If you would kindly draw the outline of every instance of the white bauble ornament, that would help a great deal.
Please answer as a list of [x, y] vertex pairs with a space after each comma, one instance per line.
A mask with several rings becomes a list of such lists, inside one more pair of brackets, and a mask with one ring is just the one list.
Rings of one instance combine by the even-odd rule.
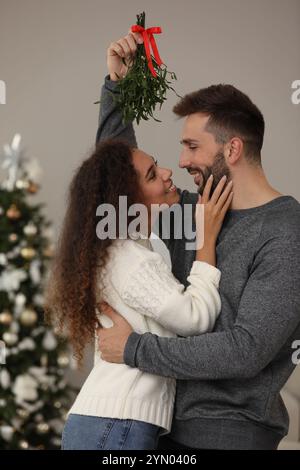
[[57, 434], [62, 434], [64, 425], [65, 423], [60, 419], [56, 418], [49, 421], [49, 424], [51, 427], [56, 433]]
[[43, 334], [41, 333], [45, 332], [46, 328], [44, 326], [40, 326], [36, 328], [34, 328], [31, 332], [31, 336], [34, 337], [38, 337], [36, 336]]
[[25, 271], [21, 269], [13, 269], [2, 272], [2, 273], [0, 277], [0, 290], [2, 290], [8, 292], [15, 291], [19, 290], [20, 284], [23, 281], [27, 278], [27, 275]]
[[45, 335], [42, 344], [43, 348], [49, 351], [54, 350], [57, 346], [57, 341], [55, 337], [51, 331], [49, 330], [48, 330]]
[[12, 438], [14, 433], [14, 428], [11, 426], [7, 425], [3, 425], [1, 426], [0, 427], [0, 432], [1, 436], [6, 442], [10, 442]]
[[18, 317], [23, 310], [26, 303], [26, 298], [24, 294], [20, 293], [19, 293], [15, 296], [14, 305], [14, 312], [17, 317]]
[[43, 378], [45, 377], [47, 372], [45, 367], [41, 367], [33, 366], [28, 369], [28, 370], [31, 375], [33, 375], [38, 382], [42, 382]]
[[37, 227], [31, 222], [29, 222], [24, 228], [23, 230], [25, 234], [25, 235], [30, 236], [34, 236], [37, 232]]
[[35, 260], [30, 263], [29, 273], [33, 284], [38, 285], [40, 284], [41, 280], [41, 261], [39, 260]]
[[5, 254], [4, 253], [0, 253], [0, 266], [6, 266], [7, 264], [7, 258]]
[[5, 389], [9, 388], [11, 381], [10, 376], [7, 370], [5, 369], [0, 369], [0, 384], [3, 389]]
[[14, 333], [9, 332], [5, 332], [3, 335], [3, 339], [4, 341], [8, 346], [12, 346], [17, 343], [18, 339], [18, 336]]
[[43, 307], [44, 306], [44, 302], [45, 300], [43, 295], [41, 294], [36, 294], [33, 298], [33, 300], [35, 304], [36, 305], [40, 307]]
[[24, 294], [20, 293], [19, 292], [16, 296], [15, 301], [16, 306], [19, 308], [19, 307], [23, 307], [24, 306], [26, 302], [26, 298]]
[[58, 389], [61, 390], [65, 388], [66, 386], [66, 382], [63, 380], [59, 382], [58, 385]]
[[11, 303], [14, 303], [15, 295], [15, 293], [13, 292], [8, 292], [8, 298]]
[[12, 389], [18, 400], [24, 400], [33, 401], [37, 399], [38, 398], [37, 387], [38, 386], [37, 382], [34, 378], [27, 374], [24, 374], [17, 377], [14, 384]]
[[18, 346], [20, 351], [27, 350], [34, 350], [36, 347], [36, 343], [31, 339], [33, 338], [24, 338], [19, 344]]
[[57, 437], [53, 437], [51, 440], [51, 443], [55, 446], [59, 448], [60, 446], [61, 448], [61, 439]]
[[19, 189], [27, 189], [29, 187], [29, 183], [28, 181], [19, 179], [19, 180], [16, 181], [16, 187]]

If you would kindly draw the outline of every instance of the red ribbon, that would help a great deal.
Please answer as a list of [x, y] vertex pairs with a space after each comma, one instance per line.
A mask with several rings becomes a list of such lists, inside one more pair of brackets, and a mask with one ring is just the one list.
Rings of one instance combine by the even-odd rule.
[[[159, 66], [163, 63], [160, 57], [156, 43], [153, 34], [160, 34], [162, 31], [160, 27], [153, 27], [146, 29], [139, 25], [133, 25], [130, 30], [133, 32], [141, 33], [143, 37], [144, 46], [148, 62], [148, 66], [153, 76], [156, 78], [157, 74], [154, 69], [151, 56], [150, 45], [151, 45], [156, 62]], [[149, 43], [150, 40], [150, 44]]]

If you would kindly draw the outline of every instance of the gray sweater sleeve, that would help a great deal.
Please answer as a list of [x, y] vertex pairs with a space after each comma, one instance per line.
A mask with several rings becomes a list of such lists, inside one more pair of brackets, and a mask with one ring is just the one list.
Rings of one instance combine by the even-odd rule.
[[297, 328], [300, 322], [300, 264], [299, 260], [300, 246], [299, 236], [295, 236], [288, 238], [274, 237], [266, 243], [262, 245], [257, 254], [247, 283], [244, 289], [239, 306], [235, 323], [231, 329], [187, 338], [164, 338], [148, 333], [141, 335], [133, 332], [130, 336], [125, 347], [124, 356], [124, 362], [128, 365], [149, 373], [185, 380], [201, 379], [200, 380], [246, 378], [255, 377], [269, 362], [273, 360]]
[[100, 99], [99, 122], [96, 137], [96, 144], [102, 140], [110, 138], [119, 138], [126, 141], [133, 147], [137, 147], [135, 132], [132, 123], [125, 125], [122, 122], [122, 116], [120, 111], [113, 100], [113, 94], [116, 93], [117, 82], [111, 81], [108, 76], [106, 76], [104, 85], [102, 86]]

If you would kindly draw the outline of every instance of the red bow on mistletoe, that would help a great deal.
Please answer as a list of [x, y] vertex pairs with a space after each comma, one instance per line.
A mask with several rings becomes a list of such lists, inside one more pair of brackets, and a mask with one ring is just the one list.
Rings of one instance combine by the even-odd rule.
[[137, 25], [133, 25], [130, 30], [133, 32], [141, 33], [143, 37], [145, 51], [148, 62], [148, 66], [153, 76], [154, 77], [158, 77], [154, 69], [151, 56], [150, 45], [151, 44], [155, 60], [159, 66], [163, 63], [160, 57], [155, 40], [153, 34], [160, 34], [162, 31], [160, 27], [153, 27], [145, 29], [144, 27]]

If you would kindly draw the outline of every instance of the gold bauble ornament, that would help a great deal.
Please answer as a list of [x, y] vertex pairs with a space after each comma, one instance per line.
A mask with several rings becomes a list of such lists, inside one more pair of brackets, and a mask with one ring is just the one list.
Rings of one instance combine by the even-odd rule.
[[35, 324], [38, 318], [38, 316], [35, 310], [28, 308], [24, 310], [23, 311], [20, 316], [20, 322], [25, 326], [31, 326]]
[[58, 356], [57, 361], [58, 365], [61, 367], [66, 367], [70, 364], [70, 360], [68, 356], [64, 354], [62, 354]]
[[50, 429], [48, 424], [44, 422], [37, 424], [36, 429], [37, 429], [37, 433], [40, 434], [46, 434], [49, 430]]
[[36, 183], [30, 182], [28, 188], [27, 186], [27, 191], [32, 194], [34, 194], [38, 191], [39, 187]]
[[18, 416], [19, 416], [24, 419], [27, 419], [28, 418], [30, 414], [28, 410], [24, 409], [17, 409], [17, 412]]
[[51, 245], [50, 245], [44, 249], [43, 252], [44, 256], [49, 257], [47, 258], [52, 258], [54, 255], [54, 247]]
[[40, 362], [41, 366], [46, 367], [48, 366], [48, 358], [47, 354], [43, 354], [41, 357]]
[[17, 241], [18, 237], [18, 235], [14, 233], [11, 233], [8, 238], [9, 238], [10, 243], [11, 242], [13, 242]]
[[12, 204], [9, 208], [6, 213], [7, 217], [11, 219], [19, 219], [21, 215], [21, 213], [15, 204]]
[[30, 247], [25, 247], [21, 249], [21, 254], [24, 259], [28, 260], [32, 259], [35, 255], [36, 254], [36, 250]]
[[59, 336], [60, 334], [60, 328], [57, 326], [53, 328], [53, 331], [55, 335]]
[[24, 450], [28, 449], [29, 445], [27, 441], [25, 440], [21, 440], [19, 443], [19, 448], [23, 449]]
[[4, 311], [0, 313], [0, 324], [6, 325], [10, 325], [13, 319], [13, 318], [12, 314], [8, 311]]

